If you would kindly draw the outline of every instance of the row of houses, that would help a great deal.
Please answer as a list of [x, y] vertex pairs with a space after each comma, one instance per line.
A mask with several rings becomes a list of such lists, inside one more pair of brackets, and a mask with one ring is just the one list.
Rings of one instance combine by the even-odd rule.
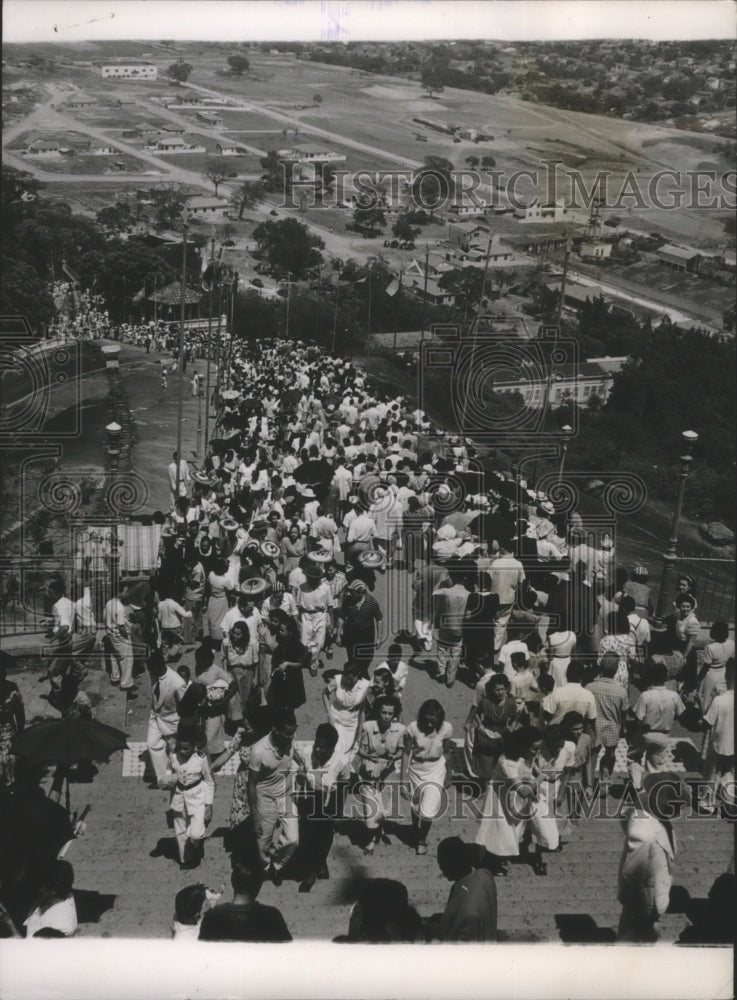
[[25, 146], [18, 150], [19, 154], [28, 158], [47, 159], [59, 159], [66, 155], [78, 155], [107, 156], [121, 153], [117, 148], [103, 141], [83, 140], [85, 139], [65, 140], [53, 138], [36, 138], [26, 140]]

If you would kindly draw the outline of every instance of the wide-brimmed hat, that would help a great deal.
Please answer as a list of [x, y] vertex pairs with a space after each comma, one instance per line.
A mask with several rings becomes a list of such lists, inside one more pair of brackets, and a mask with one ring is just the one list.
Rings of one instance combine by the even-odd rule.
[[280, 549], [277, 543], [267, 539], [261, 542], [259, 547], [262, 554], [267, 558], [271, 560], [276, 559], [280, 553]]
[[235, 531], [239, 526], [238, 522], [232, 517], [226, 516], [221, 519], [220, 523], [222, 528], [227, 531]]
[[193, 473], [192, 477], [193, 481], [201, 485], [211, 485], [211, 480], [207, 473], [203, 471], [198, 471]]
[[[358, 562], [363, 566], [367, 568], [375, 568], [383, 564], [383, 557], [380, 552], [373, 550], [368, 550], [361, 553], [358, 557]], [[363, 582], [361, 581], [353, 581], [356, 582]]]
[[332, 552], [328, 552], [325, 550], [321, 550], [317, 549], [306, 554], [306, 559], [309, 563], [323, 566], [332, 560], [333, 556]]
[[246, 596], [255, 597], [264, 594], [267, 588], [267, 584], [264, 578], [258, 577], [252, 577], [245, 580], [240, 586], [240, 592]]

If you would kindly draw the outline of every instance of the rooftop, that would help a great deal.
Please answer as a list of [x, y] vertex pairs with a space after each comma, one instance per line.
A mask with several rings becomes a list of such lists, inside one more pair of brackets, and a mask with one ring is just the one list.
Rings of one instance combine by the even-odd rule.
[[666, 245], [658, 249], [657, 254], [663, 255], [680, 260], [689, 261], [699, 256], [697, 251], [672, 245]]

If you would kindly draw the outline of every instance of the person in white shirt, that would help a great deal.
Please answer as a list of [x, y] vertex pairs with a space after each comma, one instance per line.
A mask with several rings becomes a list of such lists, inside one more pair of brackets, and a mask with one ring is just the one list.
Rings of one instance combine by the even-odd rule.
[[499, 555], [491, 564], [489, 570], [492, 581], [491, 593], [496, 594], [499, 599], [499, 607], [495, 616], [494, 635], [494, 644], [495, 650], [500, 650], [505, 643], [508, 624], [514, 604], [517, 599], [518, 593], [526, 577], [522, 563], [512, 555], [512, 540], [501, 538], [497, 540], [499, 545]]
[[97, 625], [92, 605], [90, 588], [86, 586], [83, 591], [83, 595], [74, 602], [74, 619], [72, 639], [72, 654], [75, 661], [82, 665], [93, 651], [96, 645]]
[[714, 812], [719, 795], [734, 797], [734, 767], [735, 761], [734, 738], [734, 696], [735, 662], [732, 657], [727, 663], [725, 669], [725, 681], [727, 690], [714, 696], [703, 718], [704, 726], [708, 732], [705, 748], [705, 758], [704, 777], [709, 784], [706, 798], [702, 802], [708, 812]]
[[172, 596], [168, 595], [159, 601], [158, 614], [161, 631], [161, 641], [167, 660], [177, 660], [181, 652], [181, 646], [184, 641], [184, 637], [182, 625], [183, 619], [192, 619], [192, 612], [181, 606]]
[[166, 773], [168, 753], [168, 746], [176, 734], [179, 721], [178, 705], [187, 686], [185, 680], [175, 671], [167, 666], [161, 649], [155, 649], [149, 658], [148, 665], [151, 674], [152, 688], [151, 706], [148, 724], [147, 747], [157, 782]]
[[133, 688], [133, 654], [128, 617], [128, 608], [120, 598], [114, 596], [106, 603], [103, 613], [103, 624], [104, 628], [103, 645], [107, 669], [109, 670], [111, 683], [120, 684], [121, 690], [129, 690]]
[[299, 812], [299, 845], [300, 857], [304, 865], [305, 876], [299, 888], [299, 892], [309, 892], [317, 879], [328, 878], [327, 860], [333, 841], [336, 806], [336, 787], [342, 759], [336, 752], [339, 737], [336, 728], [329, 723], [321, 723], [316, 729], [314, 741], [302, 747], [294, 747], [293, 753], [298, 769], [294, 777], [296, 788], [294, 796]]
[[377, 666], [373, 672], [374, 674], [381, 669], [387, 669], [390, 671], [394, 685], [394, 691], [397, 696], [401, 698], [408, 679], [408, 666], [402, 659], [402, 646], [398, 643], [393, 643], [388, 647], [386, 660]]
[[178, 727], [176, 745], [169, 757], [167, 770], [159, 780], [159, 786], [171, 792], [168, 809], [171, 814], [174, 832], [178, 848], [181, 868], [190, 869], [198, 866], [203, 856], [206, 827], [211, 820], [214, 795], [214, 783], [206, 756], [196, 749], [197, 734], [195, 727], [180, 723]]
[[75, 669], [72, 648], [72, 634], [74, 619], [74, 603], [65, 594], [65, 587], [61, 581], [53, 580], [48, 585], [48, 593], [52, 604], [51, 615], [52, 621], [45, 637], [51, 641], [44, 651], [49, 661], [47, 676], [53, 688], [58, 688], [65, 673]]
[[168, 474], [172, 509], [176, 508], [178, 499], [184, 497], [188, 497], [191, 482], [191, 478], [188, 463], [183, 459], [179, 459], [179, 453], [175, 451], [173, 454], [173, 460], [168, 467]]
[[44, 877], [39, 892], [38, 903], [25, 922], [27, 938], [42, 936], [40, 932], [47, 928], [58, 932], [65, 937], [72, 937], [76, 932], [78, 925], [76, 907], [72, 889], [74, 881], [74, 872], [71, 864], [64, 859], [58, 859], [53, 862], [51, 869]]
[[347, 527], [346, 544], [346, 559], [351, 561], [357, 558], [362, 552], [367, 551], [372, 547], [372, 540], [377, 536], [377, 530], [375, 522], [367, 512], [363, 511], [357, 506], [358, 513], [355, 518], [351, 520]]

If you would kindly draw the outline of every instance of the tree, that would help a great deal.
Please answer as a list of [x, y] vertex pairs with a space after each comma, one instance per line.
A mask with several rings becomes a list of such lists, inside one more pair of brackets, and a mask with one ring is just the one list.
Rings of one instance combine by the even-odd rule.
[[290, 274], [295, 278], [303, 277], [308, 270], [319, 265], [323, 260], [321, 252], [325, 245], [323, 240], [311, 233], [307, 227], [296, 219], [289, 218], [284, 220], [266, 222], [259, 224], [253, 232], [253, 236], [273, 272], [280, 275]]
[[453, 163], [445, 158], [433, 155], [427, 155], [424, 159], [424, 166], [413, 177], [411, 189], [415, 204], [429, 211], [432, 219], [434, 211], [447, 204], [454, 191], [454, 183], [452, 174], [454, 169]]
[[0, 285], [0, 309], [4, 315], [21, 315], [25, 317], [33, 329], [40, 332], [41, 327], [52, 319], [56, 311], [47, 282], [41, 279], [33, 267], [16, 256], [3, 254], [1, 261], [3, 279]]
[[482, 268], [472, 267], [465, 268], [456, 268], [441, 275], [438, 281], [439, 287], [452, 292], [457, 298], [462, 300], [469, 305], [474, 306], [480, 302], [484, 277]]
[[379, 205], [363, 204], [359, 201], [353, 215], [353, 223], [356, 229], [368, 231], [374, 231], [379, 229], [386, 224], [386, 218], [383, 210]]
[[3, 166], [2, 171], [2, 182], [0, 186], [0, 217], [2, 221], [2, 230], [6, 235], [18, 220], [33, 213], [33, 205], [43, 185], [29, 172]]
[[133, 224], [134, 220], [129, 204], [119, 201], [113, 205], [109, 205], [104, 207], [97, 212], [96, 219], [98, 223], [103, 229], [116, 235], [125, 231]]
[[323, 97], [319, 94], [317, 93], [313, 95], [313, 105], [317, 106], [321, 105], [323, 101]]
[[266, 195], [266, 191], [262, 181], [244, 181], [236, 191], [234, 192], [231, 203], [237, 213], [238, 220], [242, 220], [244, 211], [252, 209], [264, 199]]
[[470, 156], [466, 157], [465, 161], [472, 169], [476, 169], [480, 163], [480, 158], [474, 154]]
[[219, 185], [224, 182], [237, 176], [237, 172], [233, 168], [228, 165], [211, 165], [206, 172], [206, 176], [213, 182], [216, 198], [218, 194]]
[[153, 188], [148, 191], [148, 197], [153, 203], [153, 214], [155, 229], [167, 229], [180, 225], [185, 203], [185, 195], [181, 184], [169, 184], [157, 188]]
[[132, 239], [125, 242], [114, 240], [109, 241], [104, 252], [94, 251], [87, 254], [79, 261], [78, 270], [82, 285], [102, 295], [112, 315], [117, 318], [124, 314], [124, 302], [128, 302], [142, 289], [151, 294], [155, 285], [160, 288], [178, 278], [179, 270], [167, 263], [160, 254], [140, 240]]
[[493, 156], [489, 155], [485, 155], [481, 157], [481, 164], [482, 168], [493, 168], [496, 166], [496, 162]]
[[229, 55], [227, 60], [230, 70], [233, 75], [240, 76], [249, 71], [250, 67], [249, 59], [245, 56], [240, 54]]
[[289, 182], [291, 178], [291, 172], [287, 169], [275, 150], [269, 150], [266, 156], [261, 158], [260, 162], [263, 172], [261, 179], [264, 185], [265, 190], [269, 192], [282, 191]]
[[180, 59], [179, 61], [170, 65], [167, 70], [167, 76], [179, 85], [186, 82], [190, 75], [193, 67], [189, 64]]
[[399, 217], [392, 227], [392, 233], [397, 239], [408, 242], [413, 242], [421, 231], [419, 227], [413, 227], [405, 214]]
[[431, 97], [436, 93], [441, 93], [444, 89], [446, 78], [446, 69], [444, 65], [436, 60], [426, 62], [422, 67], [420, 74], [420, 80], [423, 90]]

